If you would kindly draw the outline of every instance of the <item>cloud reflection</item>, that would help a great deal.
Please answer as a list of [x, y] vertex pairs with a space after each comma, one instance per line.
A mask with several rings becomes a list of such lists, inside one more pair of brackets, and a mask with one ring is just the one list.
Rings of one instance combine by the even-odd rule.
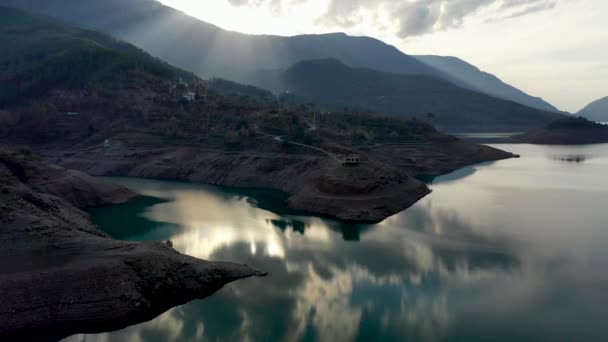
[[282, 207], [272, 212], [272, 206], [253, 197], [228, 192], [215, 188], [179, 183], [169, 183], [135, 180], [120, 180], [141, 193], [172, 199], [167, 202], [154, 203], [139, 211], [144, 219], [154, 222], [161, 221], [179, 228], [165, 238], [173, 240], [175, 249], [204, 259], [242, 262], [271, 272], [270, 278], [252, 279], [232, 284], [213, 297], [171, 310], [153, 321], [110, 334], [80, 336], [71, 340], [100, 341], [170, 341], [202, 339], [211, 340], [323, 340], [343, 341], [382, 336], [398, 340], [408, 337], [436, 338], [450, 320], [448, 287], [474, 284], [498, 273], [506, 274], [519, 267], [517, 259], [509, 254], [508, 246], [476, 233], [455, 214], [419, 205], [379, 225], [352, 225], [326, 219], [287, 213]]

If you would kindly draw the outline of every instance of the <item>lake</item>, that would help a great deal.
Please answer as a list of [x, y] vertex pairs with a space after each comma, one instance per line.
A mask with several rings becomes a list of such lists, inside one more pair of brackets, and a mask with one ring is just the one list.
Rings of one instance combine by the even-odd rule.
[[311, 341], [593, 341], [608, 340], [608, 248], [608, 145], [570, 146], [493, 145], [523, 157], [469, 167], [435, 179], [430, 186], [434, 192], [406, 211], [375, 225], [346, 224], [328, 219], [292, 213], [282, 205], [282, 196], [272, 191], [243, 191], [184, 183], [131, 179], [115, 179], [146, 196], [126, 205], [91, 210], [92, 218], [100, 227], [121, 240], [171, 240], [177, 250], [201, 258], [245, 263], [270, 272], [270, 277], [244, 280], [228, 285], [212, 297], [172, 309], [152, 321], [112, 333], [73, 336], [66, 341]]

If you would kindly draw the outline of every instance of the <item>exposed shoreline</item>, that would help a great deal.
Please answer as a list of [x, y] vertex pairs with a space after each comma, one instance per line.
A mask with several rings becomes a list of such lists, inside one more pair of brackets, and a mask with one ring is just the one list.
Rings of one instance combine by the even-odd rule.
[[136, 148], [109, 151], [100, 147], [92, 147], [82, 150], [48, 150], [41, 152], [51, 161], [67, 168], [79, 170], [95, 176], [113, 176], [185, 181], [229, 187], [270, 189], [282, 191], [287, 195], [286, 204], [294, 210], [336, 218], [341, 220], [371, 223], [379, 222], [408, 208], [430, 193], [430, 189], [414, 177], [419, 174], [444, 174], [472, 164], [516, 157], [511, 153], [450, 138], [435, 142], [426, 148], [418, 147], [413, 152], [398, 146], [362, 154], [362, 163], [355, 167], [345, 167], [340, 162], [326, 156], [311, 154], [266, 153], [257, 151], [232, 152], [211, 150], [200, 147]]
[[80, 173], [53, 166], [35, 157], [0, 151], [0, 223], [2, 227], [0, 237], [3, 247], [0, 253], [0, 299], [3, 305], [0, 311], [0, 339], [19, 340], [53, 341], [78, 333], [92, 333], [118, 329], [149, 320], [169, 309], [195, 299], [208, 297], [230, 281], [265, 274], [248, 266], [230, 263], [205, 261], [181, 254], [174, 250], [170, 243], [150, 242], [130, 242], [114, 240], [91, 223], [87, 215], [75, 206], [73, 202], [86, 204], [85, 206], [123, 203], [135, 195], [124, 188]]
[[420, 173], [443, 174], [471, 164], [515, 157], [511, 153], [462, 141], [451, 137], [443, 137], [421, 146], [379, 146], [362, 155], [361, 165], [348, 167], [333, 159], [310, 153], [275, 153], [267, 151], [218, 151], [199, 147], [127, 148], [110, 150], [95, 146], [79, 150], [43, 150], [44, 157], [62, 166], [55, 166], [36, 157], [0, 150], [0, 196], [6, 197], [3, 201], [1, 242], [8, 247], [0, 253], [0, 296], [4, 304], [0, 314], [0, 336], [10, 339], [41, 339], [56, 340], [77, 333], [92, 333], [118, 329], [151, 319], [171, 308], [195, 299], [208, 297], [230, 281], [266, 274], [245, 265], [204, 261], [177, 253], [169, 243], [129, 242], [115, 240], [97, 229], [79, 208], [124, 203], [135, 196], [128, 189], [88, 176], [85, 172], [99, 176], [119, 176], [179, 180], [231, 187], [276, 189], [287, 193], [286, 205], [295, 210], [349, 221], [378, 222], [408, 208], [431, 192], [428, 187], [413, 176]]

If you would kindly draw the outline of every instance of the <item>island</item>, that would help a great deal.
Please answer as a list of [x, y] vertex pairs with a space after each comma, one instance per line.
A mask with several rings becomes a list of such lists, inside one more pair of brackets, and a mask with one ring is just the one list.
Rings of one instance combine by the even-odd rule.
[[514, 141], [533, 144], [560, 145], [574, 145], [593, 144], [608, 143], [608, 126], [591, 121], [583, 117], [568, 117], [551, 123], [544, 128], [518, 136], [514, 137]]

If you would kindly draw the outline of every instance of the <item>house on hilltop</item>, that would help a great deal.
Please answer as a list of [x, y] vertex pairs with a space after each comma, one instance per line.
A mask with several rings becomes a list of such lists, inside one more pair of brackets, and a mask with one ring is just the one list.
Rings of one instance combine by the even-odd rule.
[[196, 98], [196, 94], [190, 90], [182, 95], [182, 98], [187, 101], [190, 102], [194, 101]]
[[360, 156], [356, 155], [345, 156], [342, 162], [343, 165], [346, 166], [358, 166], [361, 164], [361, 160]]

